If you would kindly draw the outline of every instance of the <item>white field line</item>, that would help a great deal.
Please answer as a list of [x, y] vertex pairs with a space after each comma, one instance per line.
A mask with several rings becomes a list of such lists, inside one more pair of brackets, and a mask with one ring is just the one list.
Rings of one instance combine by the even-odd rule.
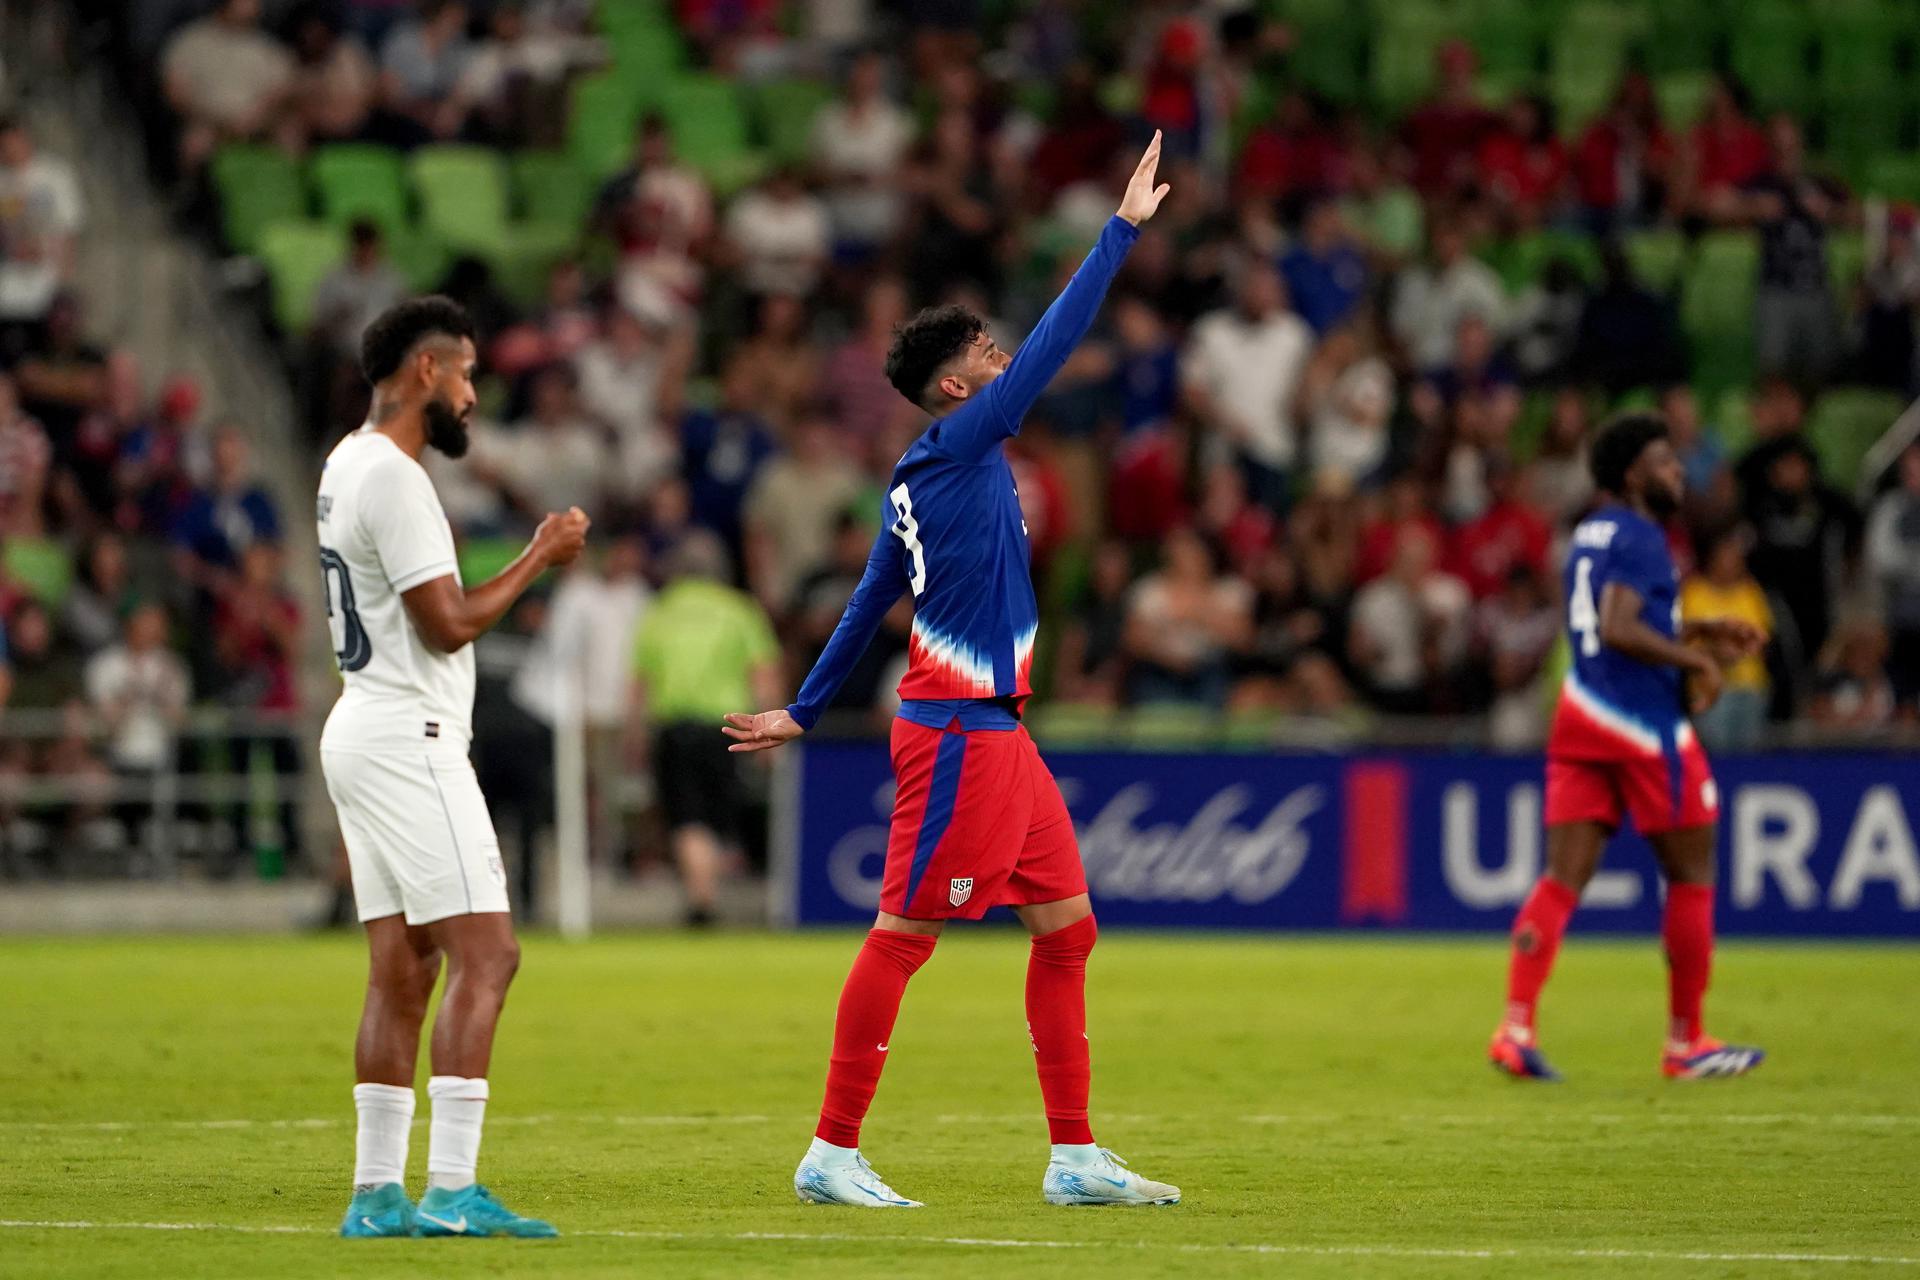
[[[1583, 1123], [1598, 1126], [1655, 1124], [1784, 1126], [1793, 1125], [1872, 1128], [1920, 1126], [1920, 1113], [1693, 1113], [1678, 1110], [1630, 1114], [1583, 1114], [1541, 1113], [1555, 1124]], [[335, 1129], [353, 1125], [352, 1115], [331, 1117], [259, 1119], [148, 1119], [105, 1121], [0, 1121], [0, 1131], [103, 1132], [167, 1129], [206, 1131], [237, 1130]], [[489, 1126], [540, 1127], [560, 1124], [649, 1127], [747, 1126], [804, 1123], [806, 1117], [757, 1114], [620, 1114], [616, 1115], [564, 1114], [506, 1115], [488, 1116]], [[1509, 1127], [1526, 1117], [1494, 1113], [1367, 1115], [1358, 1113], [1244, 1114], [1236, 1122], [1251, 1125], [1306, 1125], [1392, 1123], [1408, 1125]], [[945, 1114], [929, 1118], [935, 1123], [973, 1125], [1038, 1123], [1038, 1112], [1005, 1115]], [[1132, 1124], [1181, 1123], [1191, 1117], [1132, 1114], [1102, 1114], [1101, 1121]], [[415, 1119], [415, 1127], [427, 1125], [427, 1116]]]
[[[1095, 1250], [1210, 1254], [1482, 1260], [1571, 1260], [1920, 1266], [1920, 1256], [1786, 1252], [1738, 1252], [1581, 1249], [1446, 1248], [1373, 1244], [1337, 1244], [1113, 1242], [1002, 1238], [779, 1232], [701, 1233], [688, 1232], [604, 1230], [566, 1232], [565, 1237], [704, 1242], [903, 1244], [992, 1249]], [[0, 1220], [0, 1229], [189, 1232], [212, 1232], [266, 1235], [333, 1235], [332, 1229], [315, 1225], [248, 1225], [204, 1223]]]

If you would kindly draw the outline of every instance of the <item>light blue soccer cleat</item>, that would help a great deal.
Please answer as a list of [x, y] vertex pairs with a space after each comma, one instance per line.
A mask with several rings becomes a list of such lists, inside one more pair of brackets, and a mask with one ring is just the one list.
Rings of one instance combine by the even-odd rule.
[[869, 1208], [924, 1208], [922, 1203], [904, 1198], [890, 1188], [879, 1176], [865, 1157], [854, 1152], [851, 1159], [822, 1159], [810, 1149], [794, 1173], [794, 1187], [799, 1201], [808, 1204], [846, 1205]]
[[1092, 1157], [1084, 1162], [1069, 1162], [1056, 1155], [1050, 1162], [1043, 1179], [1043, 1196], [1050, 1205], [1168, 1205], [1180, 1203], [1181, 1195], [1178, 1187], [1146, 1179], [1131, 1170], [1121, 1158], [1105, 1148], [1094, 1148]]
[[415, 1207], [400, 1183], [385, 1183], [356, 1188], [341, 1225], [340, 1234], [343, 1238], [356, 1239], [406, 1237], [413, 1235], [415, 1223]]
[[416, 1234], [422, 1237], [482, 1237], [553, 1238], [559, 1235], [557, 1229], [547, 1222], [521, 1216], [500, 1203], [485, 1186], [476, 1183], [458, 1190], [429, 1187], [416, 1212]]

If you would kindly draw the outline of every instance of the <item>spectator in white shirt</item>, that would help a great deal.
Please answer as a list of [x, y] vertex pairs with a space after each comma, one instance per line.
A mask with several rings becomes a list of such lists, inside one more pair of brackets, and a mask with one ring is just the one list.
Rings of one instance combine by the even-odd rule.
[[1389, 713], [1412, 714], [1428, 709], [1428, 685], [1461, 660], [1470, 637], [1471, 594], [1463, 581], [1436, 568], [1439, 550], [1431, 533], [1419, 525], [1408, 525], [1401, 530], [1389, 571], [1365, 585], [1354, 598], [1349, 634], [1349, 657], [1376, 704]]
[[399, 130], [397, 140], [420, 142], [451, 139], [461, 135], [472, 107], [463, 82], [473, 56], [473, 46], [466, 36], [470, 13], [462, 0], [424, 0], [417, 19], [400, 25], [389, 35], [381, 51], [382, 103]]
[[[23, 302], [29, 293], [40, 300], [38, 305], [8, 306], [4, 314], [7, 319], [37, 319], [44, 315], [60, 285], [71, 279], [75, 241], [84, 219], [84, 206], [74, 171], [64, 160], [38, 152], [28, 127], [21, 119], [0, 116], [0, 274], [8, 278], [0, 291], [11, 300], [18, 292]], [[28, 287], [23, 293], [15, 289], [16, 278]]]
[[666, 425], [678, 419], [682, 387], [694, 354], [692, 335], [685, 329], [666, 329], [647, 321], [616, 305], [606, 309], [605, 336], [586, 345], [574, 356], [582, 410], [613, 434], [619, 455], [620, 487], [627, 496], [636, 498], [652, 489], [677, 463], [679, 443]]
[[570, 365], [555, 363], [535, 374], [530, 390], [530, 417], [513, 427], [483, 440], [476, 439], [473, 454], [479, 467], [499, 484], [512, 504], [527, 521], [537, 521], [550, 511], [564, 511], [575, 504], [594, 517], [604, 510], [603, 497], [611, 487], [613, 460], [604, 430], [580, 411], [576, 374]]
[[185, 171], [196, 172], [222, 141], [259, 137], [277, 124], [277, 113], [293, 89], [296, 69], [291, 52], [260, 29], [261, 0], [224, 0], [214, 12], [180, 29], [163, 50], [161, 69], [167, 101], [184, 120], [179, 154]]
[[1479, 316], [1497, 337], [1502, 332], [1508, 303], [1499, 280], [1491, 268], [1469, 254], [1463, 229], [1453, 222], [1439, 221], [1431, 231], [1431, 261], [1402, 273], [1392, 310], [1392, 326], [1416, 369], [1435, 369], [1453, 365], [1461, 320], [1470, 313]]
[[897, 178], [914, 133], [906, 113], [884, 95], [885, 63], [879, 53], [863, 53], [849, 69], [844, 96], [817, 113], [812, 128], [812, 159], [828, 184], [826, 199], [837, 249], [848, 257], [863, 258], [892, 237], [899, 224], [903, 204]]
[[101, 651], [87, 662], [84, 678], [88, 699], [110, 734], [109, 759], [116, 769], [133, 774], [150, 774], [166, 768], [174, 758], [175, 736], [183, 720], [190, 692], [188, 671], [181, 657], [166, 647], [169, 623], [164, 607], [149, 602], [133, 610], [126, 621], [124, 641]]
[[1240, 275], [1236, 305], [1204, 315], [1194, 326], [1183, 357], [1181, 379], [1188, 407], [1220, 444], [1230, 447], [1247, 476], [1250, 499], [1275, 510], [1285, 509], [1290, 471], [1295, 465], [1299, 442], [1294, 410], [1301, 379], [1312, 349], [1312, 334], [1305, 322], [1288, 308], [1284, 285], [1274, 266], [1261, 261]]
[[803, 297], [812, 292], [827, 261], [832, 239], [825, 207], [805, 189], [796, 173], [785, 168], [775, 171], [763, 184], [740, 195], [728, 211], [724, 225], [729, 254], [738, 264], [740, 282], [752, 295], [785, 294]]

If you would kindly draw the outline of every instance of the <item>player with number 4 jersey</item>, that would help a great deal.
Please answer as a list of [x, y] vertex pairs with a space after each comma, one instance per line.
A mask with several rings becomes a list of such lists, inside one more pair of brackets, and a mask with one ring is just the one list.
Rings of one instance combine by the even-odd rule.
[[1764, 1057], [1759, 1049], [1725, 1045], [1703, 1034], [1701, 1014], [1713, 949], [1714, 843], [1719, 799], [1708, 761], [1687, 717], [1710, 706], [1719, 692], [1721, 667], [1752, 655], [1764, 639], [1750, 623], [1725, 619], [1681, 620], [1677, 598], [1677, 577], [1662, 526], [1682, 497], [1682, 469], [1660, 418], [1636, 413], [1613, 421], [1594, 443], [1591, 466], [1605, 501], [1574, 528], [1565, 573], [1568, 630], [1573, 656], [1548, 738], [1546, 776], [1547, 867], [1514, 924], [1507, 1010], [1489, 1048], [1494, 1067], [1518, 1078], [1558, 1079], [1535, 1043], [1537, 1001], [1580, 893], [1596, 871], [1608, 840], [1628, 816], [1653, 848], [1667, 881], [1663, 934], [1669, 966], [1670, 1024], [1661, 1069], [1671, 1079], [1743, 1075]]
[[1026, 989], [1027, 1018], [1052, 1142], [1042, 1193], [1053, 1204], [1171, 1204], [1179, 1189], [1142, 1178], [1094, 1140], [1088, 1122], [1090, 1063], [1085, 1027], [1084, 968], [1097, 933], [1074, 830], [1058, 788], [1021, 723], [1038, 617], [1026, 530], [1003, 446], [1085, 334], [1127, 252], [1169, 188], [1155, 184], [1161, 139], [1156, 133], [1094, 249], [1015, 355], [999, 349], [978, 317], [958, 306], [923, 310], [897, 332], [885, 367], [891, 383], [934, 420], [897, 463], [887, 487], [879, 536], [843, 617], [792, 706], [781, 710], [725, 717], [735, 752], [774, 748], [813, 727], [896, 600], [910, 592], [914, 605], [910, 655], [891, 738], [897, 786], [878, 916], [841, 994], [822, 1116], [793, 1182], [802, 1202], [917, 1208], [883, 1182], [859, 1152], [859, 1129], [877, 1086], [906, 982], [928, 957], [947, 918], [977, 919], [994, 905], [1011, 905], [1033, 936]]

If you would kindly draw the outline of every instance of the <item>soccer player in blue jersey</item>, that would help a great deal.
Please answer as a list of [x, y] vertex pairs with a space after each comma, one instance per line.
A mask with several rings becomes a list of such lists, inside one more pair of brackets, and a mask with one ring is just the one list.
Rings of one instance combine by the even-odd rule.
[[1507, 1011], [1489, 1049], [1494, 1067], [1518, 1078], [1559, 1079], [1535, 1044], [1535, 1010], [1568, 920], [1625, 812], [1652, 846], [1667, 883], [1663, 934], [1669, 969], [1670, 1021], [1661, 1069], [1668, 1078], [1699, 1079], [1742, 1075], [1761, 1063], [1762, 1050], [1722, 1044], [1704, 1034], [1701, 1023], [1713, 947], [1716, 785], [1687, 715], [1709, 708], [1721, 688], [1721, 667], [1756, 652], [1764, 638], [1752, 624], [1732, 619], [1680, 620], [1676, 574], [1662, 527], [1682, 498], [1683, 470], [1661, 418], [1631, 413], [1607, 425], [1592, 447], [1591, 470], [1605, 501], [1575, 528], [1565, 574], [1568, 633], [1574, 655], [1548, 739], [1546, 774], [1547, 868], [1514, 922]]
[[1094, 1140], [1088, 1121], [1090, 1064], [1084, 1001], [1085, 968], [1097, 931], [1074, 830], [1057, 786], [1020, 722], [1038, 617], [1027, 534], [1003, 445], [1086, 333], [1123, 258], [1170, 188], [1155, 182], [1162, 141], [1156, 132], [1092, 252], [1016, 353], [1002, 351], [974, 314], [954, 306], [923, 310], [898, 331], [885, 365], [890, 382], [934, 420], [895, 466], [884, 500], [882, 529], [842, 619], [793, 704], [785, 709], [725, 717], [734, 752], [774, 748], [812, 727], [903, 591], [915, 600], [909, 658], [890, 742], [897, 783], [879, 912], [840, 996], [824, 1104], [814, 1140], [794, 1176], [802, 1202], [880, 1207], [920, 1207], [887, 1186], [859, 1152], [859, 1130], [877, 1086], [905, 986], [931, 954], [946, 919], [977, 919], [994, 905], [1011, 905], [1032, 935], [1025, 1007], [1053, 1149], [1041, 1189], [1053, 1204], [1172, 1204], [1179, 1189], [1142, 1178]]

